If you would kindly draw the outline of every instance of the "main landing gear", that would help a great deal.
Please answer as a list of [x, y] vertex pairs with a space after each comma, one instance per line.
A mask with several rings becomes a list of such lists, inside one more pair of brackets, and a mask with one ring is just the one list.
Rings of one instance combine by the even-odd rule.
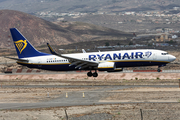
[[98, 76], [98, 73], [95, 71], [93, 74], [91, 71], [87, 73], [88, 78], [89, 77], [93, 77], [91, 76], [96, 77]]

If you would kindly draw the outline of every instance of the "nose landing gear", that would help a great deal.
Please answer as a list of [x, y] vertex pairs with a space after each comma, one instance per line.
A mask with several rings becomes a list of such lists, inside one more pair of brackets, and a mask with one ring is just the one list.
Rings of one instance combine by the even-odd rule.
[[161, 72], [161, 69], [158, 69], [157, 72]]
[[163, 65], [159, 65], [158, 68], [157, 72], [161, 72], [163, 71], [159, 68], [167, 65], [165, 64], [161, 64]]
[[161, 72], [160, 66], [158, 66], [158, 68], [157, 72]]

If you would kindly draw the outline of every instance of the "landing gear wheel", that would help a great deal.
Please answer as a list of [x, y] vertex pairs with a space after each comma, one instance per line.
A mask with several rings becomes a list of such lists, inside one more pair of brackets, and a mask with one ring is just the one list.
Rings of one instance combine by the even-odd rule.
[[93, 73], [91, 71], [87, 73], [87, 75], [88, 77], [92, 77], [93, 75]]
[[97, 71], [96, 73], [95, 71], [92, 75], [94, 76], [92, 77], [97, 77], [98, 75]]
[[161, 72], [160, 66], [158, 66], [158, 68], [157, 72]]

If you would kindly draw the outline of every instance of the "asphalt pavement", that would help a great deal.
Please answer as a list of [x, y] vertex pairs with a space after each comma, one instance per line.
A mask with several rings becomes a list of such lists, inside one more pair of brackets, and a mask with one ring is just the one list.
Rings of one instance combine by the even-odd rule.
[[[42, 108], [56, 107], [69, 106], [75, 106], [90, 105], [109, 104], [114, 104], [121, 103], [119, 102], [100, 102], [98, 101], [106, 97], [107, 97], [108, 93], [112, 91], [113, 90], [117, 90], [129, 88], [140, 87], [151, 87], [156, 88], [154, 87], [161, 88], [178, 88], [178, 85], [134, 85], [118, 86], [114, 85], [116, 86], [82, 86], [86, 88], [85, 90], [68, 92], [68, 93], [65, 92], [61, 94], [56, 98], [42, 101], [35, 103], [0, 103], [0, 110], [9, 109], [23, 109]], [[58, 87], [67, 88], [80, 87], [78, 86], [64, 86], [48, 85], [42, 86], [44, 85], [28, 85], [24, 86], [4, 86], [2, 87], [9, 88], [17, 87], [19, 88], [23, 88], [50, 87]], [[121, 102], [122, 103], [126, 104], [133, 103], [146, 103], [144, 102]], [[89, 89], [88, 91], [88, 88], [93, 88], [91, 87], [96, 87], [96, 89]], [[159, 102], [162, 103], [173, 103], [171, 102]], [[66, 94], [68, 94], [68, 97], [66, 97]], [[150, 102], [146, 102], [147, 103], [152, 103]], [[50, 95], [49, 97], [51, 97]]]

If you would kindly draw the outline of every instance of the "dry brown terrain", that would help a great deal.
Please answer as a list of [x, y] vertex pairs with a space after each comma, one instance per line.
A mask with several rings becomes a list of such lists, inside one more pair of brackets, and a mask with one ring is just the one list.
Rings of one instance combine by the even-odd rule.
[[180, 78], [180, 74], [176, 73], [139, 73], [105, 73], [103, 72], [99, 73], [98, 77], [96, 78], [91, 77], [87, 77], [86, 72], [79, 73], [73, 72], [66, 73], [65, 71], [65, 73], [61, 73], [49, 74], [51, 73], [45, 74], [47, 73], [39, 74], [28, 74], [23, 75], [15, 74], [5, 75], [0, 75], [1, 80], [24, 80], [29, 81], [27, 80], [34, 81], [32, 80], [48, 81], [50, 82], [51, 80], [66, 81], [74, 81], [78, 80], [79, 81], [90, 81], [94, 80], [96, 82], [101, 82], [105, 81], [108, 82], [112, 82], [112, 80], [116, 82], [122, 83], [120, 82], [123, 80], [128, 80], [126, 81], [137, 80], [146, 81], [151, 80], [151, 82], [155, 82], [155, 80], [159, 80], [163, 79], [164, 80], [170, 80], [174, 81], [179, 79]]
[[25, 120], [42, 120], [46, 119], [51, 120], [66, 120], [66, 115], [64, 110], [65, 108], [69, 117], [69, 120], [88, 120], [86, 119], [93, 120], [121, 120], [140, 120], [141, 116], [140, 109], [142, 109], [143, 113], [143, 118], [146, 120], [179, 120], [180, 118], [180, 109], [179, 111], [180, 104], [178, 103], [167, 104], [165, 103], [145, 103], [143, 104], [125, 104], [105, 105], [84, 106], [65, 107], [55, 108], [38, 109], [32, 110], [10, 110], [0, 111], [0, 120], [13, 120], [11, 119], [18, 120], [20, 119]]
[[1, 48], [13, 47], [13, 42], [12, 42], [10, 33], [9, 29], [14, 27], [18, 29], [34, 46], [39, 46], [46, 45], [46, 43], [50, 43], [54, 45], [63, 45], [73, 43], [88, 41], [103, 40], [101, 39], [112, 40], [121, 40], [121, 39], [125, 40], [132, 37], [132, 34], [127, 33], [116, 30], [111, 29], [94, 25], [90, 24], [72, 22], [70, 23], [68, 22], [64, 25], [62, 22], [57, 24], [51, 23], [53, 22], [46, 21], [35, 16], [25, 13], [17, 11], [9, 10], [0, 10], [0, 27], [1, 25], [0, 34], [0, 42], [1, 40], [0, 48]]

